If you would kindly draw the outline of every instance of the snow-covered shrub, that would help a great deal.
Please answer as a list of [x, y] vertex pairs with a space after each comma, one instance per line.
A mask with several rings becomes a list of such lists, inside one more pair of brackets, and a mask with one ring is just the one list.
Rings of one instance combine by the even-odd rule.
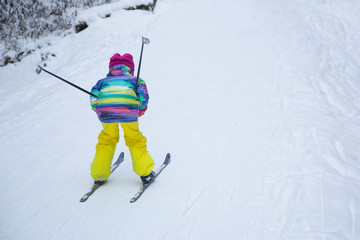
[[77, 14], [77, 10], [91, 7], [111, 2], [111, 0], [32, 0], [0, 0], [0, 7], [0, 66], [19, 61], [25, 56], [31, 53], [35, 49], [27, 49], [26, 44], [29, 41], [36, 40], [41, 36], [45, 36], [51, 33], [59, 34], [69, 29], [73, 26], [73, 21]]
[[[82, 21], [75, 23], [75, 18], [77, 17], [79, 9], [85, 9], [101, 5], [105, 3], [120, 2], [119, 0], [0, 0], [0, 67], [12, 63], [19, 61], [24, 57], [30, 54], [42, 46], [36, 43], [35, 39], [52, 34], [59, 35], [74, 27], [75, 32], [77, 33], [85, 29], [88, 25], [87, 21]], [[127, 8], [128, 10], [139, 9], [153, 11], [157, 0], [138, 0], [136, 1], [127, 1], [127, 7], [133, 5], [132, 7]], [[105, 17], [110, 17], [111, 13], [106, 13]]]
[[85, 21], [81, 21], [75, 25], [75, 32], [77, 33], [87, 28], [88, 26], [88, 25]]
[[128, 10], [132, 10], [139, 9], [141, 10], [152, 11], [153, 13], [157, 0], [153, 0], [153, 2], [146, 5], [147, 4], [142, 4], [135, 7], [130, 7], [126, 9]]

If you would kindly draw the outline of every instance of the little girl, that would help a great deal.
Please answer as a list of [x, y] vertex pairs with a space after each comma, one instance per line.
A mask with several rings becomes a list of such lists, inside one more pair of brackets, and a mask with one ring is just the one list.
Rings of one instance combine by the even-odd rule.
[[98, 137], [98, 143], [96, 146], [96, 152], [95, 157], [91, 165], [91, 175], [95, 181], [105, 181], [111, 174], [110, 169], [116, 146], [119, 140], [119, 123], [124, 131], [125, 142], [129, 149], [132, 160], [134, 172], [139, 176], [144, 183], [151, 181], [154, 176], [153, 167], [154, 169], [154, 162], [147, 150], [146, 144], [147, 140], [139, 130], [138, 117], [142, 116], [146, 111], [149, 97], [146, 85], [144, 81], [140, 79], [138, 84], [135, 76], [134, 78], [134, 67], [133, 56], [129, 53], [122, 55], [116, 53], [110, 58], [109, 71], [106, 78], [99, 80], [90, 92], [98, 97], [96, 98], [92, 96], [90, 98], [92, 109], [96, 112], [98, 117], [101, 122], [103, 129]]

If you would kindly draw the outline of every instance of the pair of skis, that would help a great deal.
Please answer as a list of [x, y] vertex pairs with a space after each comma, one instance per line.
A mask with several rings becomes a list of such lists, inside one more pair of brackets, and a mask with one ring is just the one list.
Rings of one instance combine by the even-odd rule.
[[[165, 160], [161, 166], [155, 171], [155, 175], [153, 179], [148, 183], [142, 185], [136, 194], [131, 198], [130, 203], [133, 203], [137, 201], [146, 190], [154, 181], [157, 177], [170, 162], [171, 157], [169, 152], [166, 156]], [[107, 182], [105, 181], [95, 181], [90, 190], [90, 191], [85, 194], [80, 200], [80, 202], [84, 202], [101, 186]], [[111, 174], [117, 169], [119, 165], [123, 162], [124, 158], [124, 154], [125, 153], [121, 152], [116, 162], [112, 165], [111, 170]]]

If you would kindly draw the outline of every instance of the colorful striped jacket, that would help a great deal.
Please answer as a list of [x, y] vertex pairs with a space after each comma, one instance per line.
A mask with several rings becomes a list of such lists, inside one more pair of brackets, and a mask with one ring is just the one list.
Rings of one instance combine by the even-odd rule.
[[98, 81], [91, 91], [97, 98], [90, 96], [91, 107], [97, 114], [100, 121], [105, 123], [122, 122], [136, 122], [139, 114], [139, 109], [146, 109], [147, 107], [149, 96], [145, 82], [141, 78], [135, 94], [136, 82], [136, 78], [131, 73], [131, 69], [124, 65], [117, 65], [110, 69], [107, 77]]

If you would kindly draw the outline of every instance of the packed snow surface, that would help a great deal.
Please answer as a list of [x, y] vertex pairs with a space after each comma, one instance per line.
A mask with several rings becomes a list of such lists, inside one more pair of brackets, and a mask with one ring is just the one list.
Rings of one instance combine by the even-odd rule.
[[[353, 0], [273, 0], [197, 0], [164, 0], [158, 2], [154, 13], [143, 11], [127, 11], [111, 6], [91, 9], [81, 14], [82, 19], [91, 19], [89, 27], [80, 33], [49, 39], [50, 45], [25, 58], [22, 62], [1, 68], [0, 109], [0, 193], [0, 240], [54, 240], [111, 239], [134, 240], [144, 239], [183, 240], [228, 239], [259, 240], [360, 240], [360, 51], [360, 2]], [[78, 201], [91, 186], [90, 167], [101, 126], [90, 105], [88, 96], [44, 72], [37, 76], [34, 71], [42, 53], [49, 53], [46, 69], [89, 90], [108, 71], [108, 59], [115, 53], [131, 52], [138, 63], [142, 36], [148, 37], [152, 42], [144, 48], [141, 76], [147, 83], [150, 94], [149, 110], [140, 120], [141, 130], [148, 139], [148, 149], [159, 167], [168, 151], [172, 154], [172, 162], [140, 199], [132, 205], [129, 201], [140, 185], [140, 179], [133, 173], [130, 156], [122, 138], [115, 154], [125, 151], [125, 161], [101, 188], [83, 204]], [[101, 17], [108, 8], [112, 17]]]

